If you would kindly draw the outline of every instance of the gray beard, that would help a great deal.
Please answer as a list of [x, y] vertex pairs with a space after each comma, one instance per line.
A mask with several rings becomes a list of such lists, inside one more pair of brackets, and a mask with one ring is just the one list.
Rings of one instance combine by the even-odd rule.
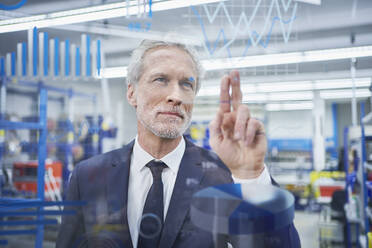
[[181, 129], [181, 130], [174, 129], [158, 130], [152, 126], [151, 125], [147, 125], [142, 119], [137, 117], [141, 123], [145, 128], [149, 130], [155, 135], [162, 138], [169, 139], [174, 139], [179, 137], [184, 134], [184, 133], [190, 125], [191, 121], [191, 116], [189, 117], [185, 117], [188, 118], [188, 119]]

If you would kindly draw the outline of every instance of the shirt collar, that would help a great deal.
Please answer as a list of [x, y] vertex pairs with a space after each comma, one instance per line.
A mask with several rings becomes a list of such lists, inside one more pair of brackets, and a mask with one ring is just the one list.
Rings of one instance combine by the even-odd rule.
[[[159, 160], [163, 161], [172, 171], [173, 172], [177, 174], [179, 167], [180, 164], [185, 151], [186, 146], [185, 141], [183, 136], [181, 140], [175, 149], [160, 159]], [[138, 172], [142, 170], [148, 162], [155, 159], [155, 158], [143, 149], [140, 145], [138, 141], [138, 136], [136, 136], [134, 145], [133, 150], [133, 154], [131, 166]]]

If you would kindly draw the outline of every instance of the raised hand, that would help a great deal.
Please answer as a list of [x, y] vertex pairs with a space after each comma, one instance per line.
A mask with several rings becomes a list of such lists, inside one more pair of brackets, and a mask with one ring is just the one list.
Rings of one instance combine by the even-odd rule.
[[[240, 77], [238, 71], [231, 71], [229, 75], [225, 75], [221, 80], [220, 97], [220, 106], [215, 118], [209, 125], [210, 131], [210, 144], [212, 148], [229, 168], [232, 173], [235, 177], [248, 179], [258, 177], [264, 169], [264, 159], [267, 148], [267, 143], [263, 123], [258, 120], [251, 118], [250, 111], [247, 105], [242, 104], [242, 93], [240, 87]], [[230, 96], [230, 88], [232, 89]]]

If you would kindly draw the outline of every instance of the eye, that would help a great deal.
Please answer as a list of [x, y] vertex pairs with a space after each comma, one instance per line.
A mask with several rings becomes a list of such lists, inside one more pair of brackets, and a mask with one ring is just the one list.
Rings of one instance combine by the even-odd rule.
[[154, 83], [155, 81], [162, 82], [166, 82], [166, 78], [164, 77], [158, 77], [154, 79]]
[[193, 83], [189, 81], [184, 81], [180, 84], [183, 84], [181, 85], [187, 88], [193, 89]]

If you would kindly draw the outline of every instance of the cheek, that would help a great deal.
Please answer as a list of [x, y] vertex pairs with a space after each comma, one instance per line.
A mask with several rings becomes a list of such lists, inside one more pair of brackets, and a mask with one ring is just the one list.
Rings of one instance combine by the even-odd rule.
[[193, 104], [186, 104], [185, 103], [184, 108], [186, 112], [191, 114], [193, 109]]
[[159, 97], [158, 95], [151, 94], [147, 94], [149, 95], [145, 95], [139, 96], [137, 101], [138, 105], [141, 105], [142, 109], [143, 109], [150, 112], [156, 108], [157, 106], [161, 104], [161, 100], [160, 102]]
[[191, 112], [193, 110], [194, 100], [195, 96], [194, 93], [191, 93], [187, 98], [187, 102], [185, 103], [185, 107], [186, 111]]
[[142, 104], [143, 105], [151, 105], [152, 102], [154, 102], [154, 95], [150, 90], [146, 89], [142, 89], [138, 92], [137, 97], [137, 102]]

